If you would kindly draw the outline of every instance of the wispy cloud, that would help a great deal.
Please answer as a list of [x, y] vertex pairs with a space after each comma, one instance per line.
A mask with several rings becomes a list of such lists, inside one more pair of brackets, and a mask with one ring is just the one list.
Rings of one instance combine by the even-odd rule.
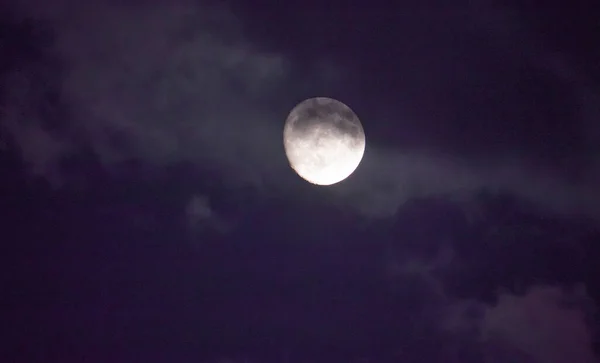
[[588, 324], [592, 304], [590, 299], [583, 288], [573, 292], [565, 291], [559, 288], [548, 286], [538, 286], [531, 288], [524, 296], [515, 296], [508, 293], [501, 295], [497, 305], [488, 309], [482, 324], [484, 339], [491, 348], [496, 344], [508, 345], [518, 349], [540, 362], [557, 363], [578, 362], [587, 363], [598, 362], [592, 350], [592, 339]]
[[231, 229], [232, 227], [231, 223], [223, 218], [213, 209], [207, 196], [203, 195], [194, 195], [188, 203], [186, 210], [186, 215], [189, 228], [194, 232], [203, 232], [209, 229], [213, 229], [221, 233], [225, 233]]
[[[140, 7], [99, 3], [84, 6], [74, 2], [63, 2], [63, 6], [31, 9], [38, 17], [48, 20], [54, 29], [56, 38], [53, 52], [60, 56], [68, 70], [62, 84], [57, 86], [71, 113], [71, 118], [68, 122], [74, 139], [62, 141], [76, 147], [80, 144], [89, 145], [106, 166], [132, 158], [159, 165], [185, 160], [214, 164], [243, 180], [246, 173], [254, 168], [265, 169], [255, 163], [273, 164], [261, 161], [278, 151], [280, 136], [275, 125], [277, 118], [267, 107], [268, 96], [288, 78], [287, 61], [282, 55], [260, 52], [242, 37], [235, 18], [225, 11], [181, 1], [170, 5], [159, 4]], [[20, 111], [37, 105], [29, 103], [7, 102], [15, 112], [7, 117], [15, 125], [12, 129], [18, 136], [21, 132], [16, 126], [20, 118], [31, 118]], [[19, 139], [19, 144], [28, 160], [35, 164], [45, 151], [37, 152], [33, 144]]]
[[[248, 185], [282, 193], [294, 188], [282, 145], [282, 126], [288, 111], [301, 99], [336, 87], [341, 78], [330, 77], [337, 65], [325, 62], [310, 75], [299, 76], [293, 72], [294, 60], [281, 53], [265, 51], [243, 35], [241, 23], [228, 9], [203, 5], [193, 1], [159, 2], [143, 6], [121, 5], [107, 1], [84, 4], [76, 1], [46, 2], [30, 0], [22, 3], [25, 12], [37, 19], [44, 19], [55, 34], [55, 44], [48, 51], [61, 60], [66, 72], [60, 84], [44, 85], [57, 88], [68, 112], [63, 133], [51, 132], [41, 126], [43, 115], [33, 112], [39, 105], [28, 94], [41, 85], [12, 80], [9, 87], [26, 87], [18, 103], [9, 100], [5, 120], [24, 157], [36, 173], [57, 178], [61, 158], [84, 148], [92, 150], [107, 168], [126, 160], [134, 159], [158, 166], [187, 161], [216, 170], [232, 185]], [[520, 155], [470, 160], [442, 152], [428, 153], [415, 149], [383, 148], [371, 140], [363, 163], [350, 179], [327, 190], [333, 202], [357, 208], [363, 213], [380, 216], [392, 214], [404, 201], [414, 196], [436, 194], [469, 194], [481, 187], [514, 193], [562, 212], [579, 212], [599, 216], [600, 197], [594, 188], [592, 172], [576, 185], [563, 179], [553, 172], [520, 160]], [[511, 17], [497, 16], [498, 12], [467, 8], [482, 19], [481, 24], [503, 41], [511, 41], [522, 35], [518, 21]], [[574, 78], [567, 62], [549, 61], [549, 53], [537, 52], [530, 56], [531, 60], [564, 77]], [[589, 87], [582, 95], [582, 117], [593, 121], [599, 112], [594, 106], [596, 98]], [[369, 120], [369, 115], [361, 115], [365, 124], [384, 120]], [[313, 93], [303, 94], [309, 88]]]

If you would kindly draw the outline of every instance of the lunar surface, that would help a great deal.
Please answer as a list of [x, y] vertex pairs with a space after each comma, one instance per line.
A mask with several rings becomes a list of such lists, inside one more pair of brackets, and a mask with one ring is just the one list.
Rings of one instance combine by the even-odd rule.
[[347, 105], [334, 99], [323, 97], [318, 97], [305, 100], [292, 109], [286, 121], [283, 136], [285, 152], [291, 166], [299, 176], [311, 183], [318, 185], [332, 185], [345, 179], [353, 173], [360, 163], [364, 154], [366, 144], [364, 130], [358, 117]]

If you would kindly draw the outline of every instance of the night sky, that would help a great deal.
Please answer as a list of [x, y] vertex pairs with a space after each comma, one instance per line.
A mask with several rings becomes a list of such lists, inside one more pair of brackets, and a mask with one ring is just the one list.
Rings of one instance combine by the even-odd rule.
[[[0, 362], [345, 363], [600, 363], [600, 87], [600, 7], [592, 1], [575, 0], [561, 6], [543, 1], [368, 1], [209, 1], [16, 0], [0, 2], [0, 333]], [[303, 99], [319, 96], [336, 98], [351, 107], [361, 120], [368, 140], [363, 161], [349, 178], [332, 186], [313, 186], [296, 175], [285, 158], [282, 136], [286, 115]]]

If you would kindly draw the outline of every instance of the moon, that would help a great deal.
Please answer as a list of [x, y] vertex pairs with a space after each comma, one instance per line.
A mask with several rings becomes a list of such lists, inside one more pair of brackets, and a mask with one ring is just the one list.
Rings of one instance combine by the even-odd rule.
[[362, 160], [366, 145], [365, 134], [361, 122], [355, 113], [345, 104], [332, 98], [322, 97], [315, 97], [303, 101], [293, 108], [286, 120], [283, 135], [284, 146], [286, 155], [292, 169], [301, 177], [312, 184], [325, 186], [335, 184], [349, 177], [356, 169]]

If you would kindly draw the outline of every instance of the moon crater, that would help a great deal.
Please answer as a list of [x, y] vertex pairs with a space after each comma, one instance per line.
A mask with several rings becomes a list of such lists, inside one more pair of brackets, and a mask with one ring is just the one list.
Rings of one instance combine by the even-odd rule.
[[305, 100], [292, 109], [286, 121], [283, 136], [285, 152], [291, 167], [301, 177], [311, 183], [318, 185], [330, 185], [340, 182], [352, 174], [361, 162], [366, 146], [364, 130], [357, 116], [348, 106], [341, 102], [330, 98], [318, 97]]

